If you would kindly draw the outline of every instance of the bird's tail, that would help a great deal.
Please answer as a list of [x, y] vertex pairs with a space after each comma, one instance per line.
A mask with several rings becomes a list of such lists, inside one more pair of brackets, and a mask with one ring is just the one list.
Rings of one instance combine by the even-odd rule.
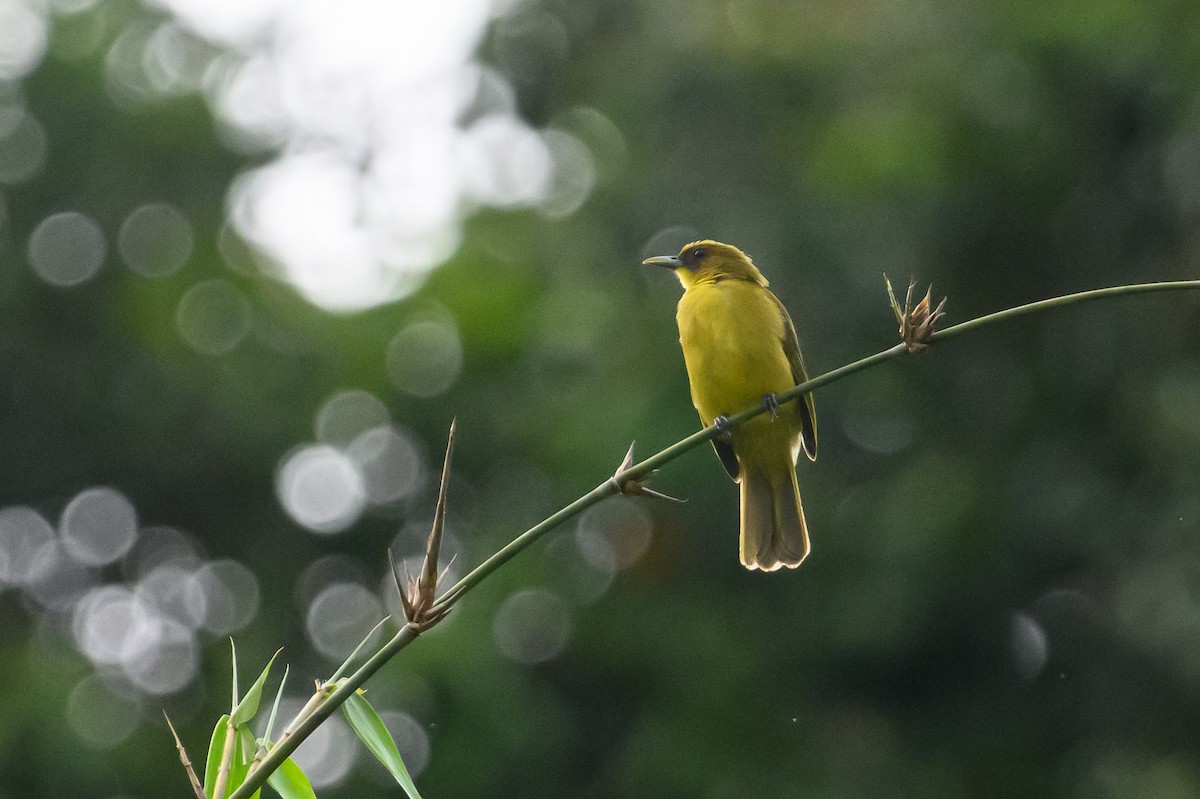
[[748, 568], [773, 571], [783, 566], [795, 569], [810, 552], [810, 544], [794, 466], [785, 457], [783, 463], [756, 464], [750, 458], [741, 462], [741, 521], [740, 554], [742, 564]]

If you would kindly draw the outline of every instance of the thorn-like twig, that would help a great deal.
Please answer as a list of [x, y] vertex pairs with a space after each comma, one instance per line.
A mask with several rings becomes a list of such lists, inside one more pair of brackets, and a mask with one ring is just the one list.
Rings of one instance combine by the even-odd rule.
[[686, 500], [670, 496], [647, 487], [645, 484], [658, 470], [653, 470], [640, 479], [625, 476], [624, 473], [630, 469], [634, 461], [634, 452], [635, 442], [633, 442], [609, 482], [617, 492], [627, 496], [642, 495], [679, 503], [687, 502]]
[[408, 595], [408, 586], [412, 582], [410, 574], [407, 581], [402, 578], [391, 548], [387, 549], [388, 558], [395, 586], [401, 601], [406, 620], [411, 621], [414, 617], [414, 609]]
[[181, 763], [184, 767], [197, 799], [207, 799], [202, 785], [195, 771], [185, 748], [165, 710], [164, 709], [163, 714], [175, 742]]
[[442, 570], [438, 577], [438, 582], [440, 583], [444, 581], [452, 566], [457, 558], [458, 553], [455, 553]]
[[630, 468], [634, 461], [634, 456], [636, 441], [632, 441], [615, 474], [617, 474]]
[[402, 587], [398, 568], [390, 549], [388, 554], [392, 572], [409, 626], [417, 633], [423, 632], [440, 622], [449, 613], [449, 607], [436, 607], [436, 592], [439, 579], [438, 564], [445, 520], [446, 500], [456, 425], [455, 419], [450, 427], [433, 524], [427, 542], [423, 563], [419, 576], [414, 578], [405, 566], [407, 580]]
[[891, 283], [885, 273], [885, 280], [890, 304], [899, 324], [899, 332], [905, 351], [911, 354], [923, 351], [928, 348], [931, 339], [936, 330], [937, 322], [944, 316], [945, 296], [935, 308], [932, 303], [932, 285], [928, 288], [924, 297], [913, 307], [912, 297], [916, 282], [910, 279], [902, 309], [895, 297]]

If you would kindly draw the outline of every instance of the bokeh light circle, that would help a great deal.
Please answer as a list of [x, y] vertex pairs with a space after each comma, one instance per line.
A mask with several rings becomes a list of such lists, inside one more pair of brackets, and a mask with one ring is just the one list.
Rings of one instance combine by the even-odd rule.
[[80, 563], [91, 565], [103, 565], [115, 561], [127, 552], [134, 543], [137, 533], [137, 516], [132, 503], [120, 492], [108, 487], [96, 487], [81, 492], [64, 509], [60, 523], [60, 536], [66, 552]]
[[40, 62], [46, 50], [48, 42], [48, 21], [35, 10], [36, 4], [9, 2], [0, 2], [0, 82], [19, 80], [32, 72]]
[[239, 153], [247, 154], [258, 153], [278, 146], [285, 141], [288, 125], [281, 103], [278, 69], [272, 59], [260, 54], [248, 58], [227, 54], [217, 58], [211, 65], [205, 77], [211, 104], [220, 127], [218, 131], [227, 147]]
[[[201, 625], [207, 613], [207, 597], [198, 597], [192, 582], [194, 570], [175, 564], [164, 564], [154, 568], [139, 580], [134, 588], [135, 594], [140, 600], [166, 618], [194, 629]], [[203, 599], [203, 604], [198, 604], [197, 599]]]
[[194, 244], [194, 236], [191, 225], [185, 216], [171, 205], [164, 203], [153, 203], [136, 208], [123, 222], [118, 235], [118, 250], [127, 267], [138, 274], [151, 278], [165, 277], [178, 272], [187, 262], [191, 256]]
[[602, 571], [627, 568], [638, 560], [645, 552], [650, 544], [652, 527], [649, 515], [641, 506], [631, 503], [604, 503], [592, 507], [583, 514], [575, 532], [576, 542], [583, 557], [595, 568]]
[[387, 408], [377, 396], [364, 390], [352, 389], [337, 392], [323, 404], [316, 417], [315, 430], [318, 441], [337, 447], [348, 447], [362, 432], [388, 424], [390, 417]]
[[293, 583], [292, 594], [298, 608], [305, 614], [319, 594], [332, 584], [354, 582], [365, 585], [370, 580], [374, 570], [368, 568], [360, 558], [341, 552], [336, 552], [320, 557], [308, 563], [296, 577]]
[[54, 13], [60, 15], [69, 16], [86, 12], [96, 7], [102, 0], [49, 0], [48, 4]]
[[176, 322], [183, 339], [196, 351], [209, 355], [219, 355], [232, 351], [249, 331], [251, 326], [251, 309], [249, 301], [239, 289], [228, 281], [219, 278], [200, 282], [188, 290], [182, 298], [177, 309]]
[[276, 484], [277, 497], [284, 509], [297, 523], [314, 532], [328, 534], [344, 531], [358, 520], [365, 507], [366, 493], [363, 475], [354, 462], [342, 451], [326, 445], [307, 445], [296, 450], [286, 457], [278, 473]]
[[193, 615], [193, 623], [198, 623], [215, 635], [228, 635], [244, 628], [252, 621], [258, 611], [260, 600], [260, 588], [257, 578], [252, 571], [239, 562], [225, 559], [206, 563], [194, 572], [189, 582], [189, 606]]
[[460, 157], [466, 166], [467, 194], [479, 202], [500, 206], [517, 206], [539, 202], [549, 194], [554, 174], [553, 158], [548, 146], [541, 136], [526, 127], [518, 120], [508, 116], [494, 115], [479, 119], [465, 131], [460, 144]]
[[423, 398], [434, 397], [447, 391], [457, 379], [462, 367], [462, 347], [458, 332], [452, 323], [439, 319], [425, 319], [410, 323], [400, 330], [389, 343], [386, 356], [386, 371], [393, 384], [404, 393]]
[[111, 750], [128, 740], [138, 728], [140, 709], [137, 702], [114, 692], [102, 677], [94, 674], [83, 678], [72, 689], [67, 699], [66, 712], [68, 726], [89, 748], [101, 751]]
[[150, 613], [129, 589], [118, 585], [107, 585], [95, 588], [82, 597], [76, 606], [72, 621], [73, 634], [77, 647], [94, 663], [101, 665], [121, 665], [143, 655], [152, 644], [156, 631]]
[[416, 442], [411, 435], [397, 426], [387, 425], [368, 430], [356, 437], [347, 450], [347, 454], [357, 465], [363, 477], [363, 483], [368, 501], [374, 505], [385, 505], [410, 497], [421, 487], [423, 474], [421, 458]]
[[18, 106], [0, 107], [0, 184], [18, 184], [29, 180], [41, 170], [46, 160], [46, 137], [42, 124]]
[[1030, 680], [1037, 676], [1044, 668], [1048, 660], [1049, 650], [1047, 635], [1036, 619], [1026, 613], [1015, 613], [1012, 618], [1010, 634], [1012, 658], [1013, 664], [1017, 672], [1023, 679]]
[[18, 585], [33, 582], [48, 573], [56, 556], [57, 545], [53, 528], [38, 512], [30, 508], [17, 506], [0, 509], [0, 584]]
[[61, 540], [55, 539], [52, 544], [41, 549], [35, 578], [24, 586], [24, 593], [42, 607], [61, 612], [71, 612], [81, 597], [100, 583], [99, 567], [85, 565], [65, 553]]
[[343, 582], [331, 584], [319, 592], [310, 605], [306, 617], [306, 630], [315, 650], [331, 660], [339, 662], [346, 658], [371, 630], [385, 616], [380, 599], [360, 584]]
[[168, 695], [182, 690], [195, 678], [199, 670], [199, 653], [197, 643], [191, 630], [172, 620], [157, 616], [152, 619], [153, 634], [137, 657], [127, 658], [122, 665], [123, 671], [133, 685], [145, 692], [154, 695]]
[[428, 733], [423, 726], [411, 715], [402, 711], [382, 710], [378, 713], [392, 737], [411, 776], [417, 779], [427, 766], [431, 755], [431, 747]]
[[519, 591], [507, 598], [497, 610], [492, 625], [493, 638], [498, 649], [504, 656], [519, 663], [532, 664], [552, 659], [562, 651], [569, 637], [572, 624], [567, 606], [557, 594], [540, 588], [532, 588]]
[[51, 285], [62, 287], [76, 286], [91, 280], [102, 266], [107, 248], [105, 236], [99, 225], [89, 217], [77, 212], [60, 212], [47, 217], [35, 228], [29, 240], [28, 251], [29, 262], [37, 275]]
[[597, 182], [596, 167], [591, 153], [585, 144], [571, 134], [561, 131], [549, 130], [542, 134], [551, 154], [555, 167], [547, 195], [540, 205], [539, 210], [548, 217], [554, 219], [565, 218], [576, 212], [590, 196]]
[[[613, 585], [617, 571], [616, 556], [608, 545], [592, 551], [590, 557], [584, 558], [575, 536], [562, 536], [549, 541], [543, 550], [543, 565], [544, 583], [547, 587], [557, 591], [576, 605], [586, 605], [594, 603], [604, 596]], [[607, 559], [597, 564], [595, 559], [606, 555]]]
[[173, 527], [164, 525], [152, 525], [140, 529], [135, 544], [127, 554], [123, 562], [127, 576], [135, 579], [143, 577], [165, 566], [178, 566], [190, 572], [200, 565], [201, 559], [198, 543], [192, 535]]
[[[292, 758], [309, 778], [313, 788], [319, 790], [337, 785], [346, 779], [354, 763], [360, 745], [348, 725], [338, 715], [328, 717], [296, 750]], [[281, 704], [280, 713], [283, 718], [293, 717], [301, 709], [302, 703], [293, 700]]]

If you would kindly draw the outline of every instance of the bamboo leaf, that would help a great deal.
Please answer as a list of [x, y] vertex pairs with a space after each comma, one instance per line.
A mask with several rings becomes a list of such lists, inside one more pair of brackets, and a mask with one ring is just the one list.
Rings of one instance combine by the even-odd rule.
[[277, 650], [268, 662], [255, 682], [237, 705], [231, 715], [234, 725], [243, 725], [253, 718], [257, 712], [261, 699], [263, 689], [273, 662], [281, 650]]
[[353, 660], [370, 642], [377, 632], [385, 623], [391, 619], [390, 614], [381, 620], [368, 632], [366, 636], [331, 676], [328, 681], [330, 683], [335, 683], [342, 678]]
[[230, 708], [235, 708], [238, 702], [239, 692], [239, 686], [238, 677], [239, 671], [236, 650], [234, 639], [230, 636], [231, 655], [232, 691], [231, 689], [232, 698]]
[[204, 783], [205, 794], [211, 798], [214, 794], [216, 780], [225, 746], [226, 735], [229, 727], [229, 715], [223, 715], [218, 721], [213, 731], [206, 760]]
[[352, 728], [375, 757], [385, 766], [411, 799], [422, 799], [410, 775], [390, 734], [379, 715], [361, 694], [355, 693], [348, 698], [342, 709]]
[[300, 767], [289, 757], [268, 778], [268, 784], [284, 799], [316, 799], [311, 783]]
[[[257, 743], [253, 733], [245, 726], [238, 726], [236, 730], [237, 744], [235, 748], [234, 757], [230, 772], [228, 792], [232, 793], [246, 780], [250, 766], [256, 753]], [[257, 791], [252, 795], [252, 799], [258, 799], [261, 791]]]
[[287, 679], [290, 672], [290, 666], [286, 666], [284, 675], [278, 687], [277, 693], [273, 703], [271, 712], [269, 716], [264, 737], [267, 746], [269, 746], [279, 706]]

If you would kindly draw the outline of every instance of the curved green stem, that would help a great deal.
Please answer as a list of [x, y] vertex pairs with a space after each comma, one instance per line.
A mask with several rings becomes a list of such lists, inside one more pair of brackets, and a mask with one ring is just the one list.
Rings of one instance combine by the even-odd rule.
[[[438, 599], [438, 605], [449, 606], [458, 601], [464, 593], [553, 528], [607, 497], [620, 492], [620, 485], [646, 478], [655, 470], [684, 453], [712, 439], [719, 431], [712, 425], [697, 432], [623, 471], [520, 535], [470, 572]], [[1034, 302], [975, 318], [934, 333], [928, 343], [933, 344], [982, 327], [1032, 313], [1110, 297], [1162, 291], [1200, 289], [1200, 280], [1135, 284], [1085, 291]], [[855, 373], [900, 356], [906, 353], [904, 345], [898, 344], [888, 349], [822, 374], [779, 394], [776, 399], [781, 404]], [[768, 411], [767, 405], [761, 403], [728, 417], [728, 425], [735, 426]]]
[[1200, 289], [1200, 280], [1184, 280], [1125, 285], [1085, 291], [1038, 301], [996, 312], [957, 324], [935, 333], [932, 337], [930, 343], [936, 343], [951, 337], [977, 329], [981, 327], [1031, 313], [1107, 298], [1144, 293], [1196, 289]]
[[[462, 578], [438, 599], [435, 607], [447, 609], [488, 576], [554, 528], [607, 497], [623, 492], [623, 486], [644, 480], [658, 468], [718, 435], [718, 428], [714, 425], [698, 431], [636, 464], [618, 471], [614, 476], [515, 538]], [[284, 739], [278, 743], [245, 782], [229, 798], [248, 799], [300, 743], [387, 661], [416, 638], [418, 634], [407, 625], [331, 694]], [[934, 333], [927, 343], [934, 344], [973, 330], [1020, 316], [1089, 301], [1132, 294], [1162, 291], [1200, 289], [1200, 280], [1127, 285], [1081, 292], [1030, 303], [969, 320]], [[776, 399], [781, 404], [848, 376], [905, 354], [905, 345], [901, 343], [880, 352], [822, 374], [779, 394]], [[728, 425], [735, 426], [768, 411], [767, 404], [761, 403], [728, 416]]]
[[275, 745], [228, 799], [249, 799], [268, 779], [309, 735], [313, 732], [372, 676], [396, 654], [417, 638], [417, 633], [407, 624], [388, 642], [312, 710], [309, 715]]
[[[622, 485], [643, 480], [659, 467], [714, 437], [719, 432], [715, 424], [689, 436], [636, 464], [618, 472], [611, 478], [514, 539], [462, 578], [438, 599], [438, 606], [452, 606], [465, 593], [517, 554], [555, 527], [609, 496], [620, 493]], [[892, 348], [825, 373], [778, 395], [778, 402], [784, 403], [804, 393], [903, 354], [905, 349], [901, 343]], [[766, 411], [766, 405], [760, 404], [728, 417], [729, 426], [735, 426]]]
[[466, 592], [517, 554], [532, 544], [550, 530], [603, 499], [620, 492], [618, 484], [611, 478], [515, 538], [462, 578], [438, 599], [435, 607], [447, 607], [452, 605]]

